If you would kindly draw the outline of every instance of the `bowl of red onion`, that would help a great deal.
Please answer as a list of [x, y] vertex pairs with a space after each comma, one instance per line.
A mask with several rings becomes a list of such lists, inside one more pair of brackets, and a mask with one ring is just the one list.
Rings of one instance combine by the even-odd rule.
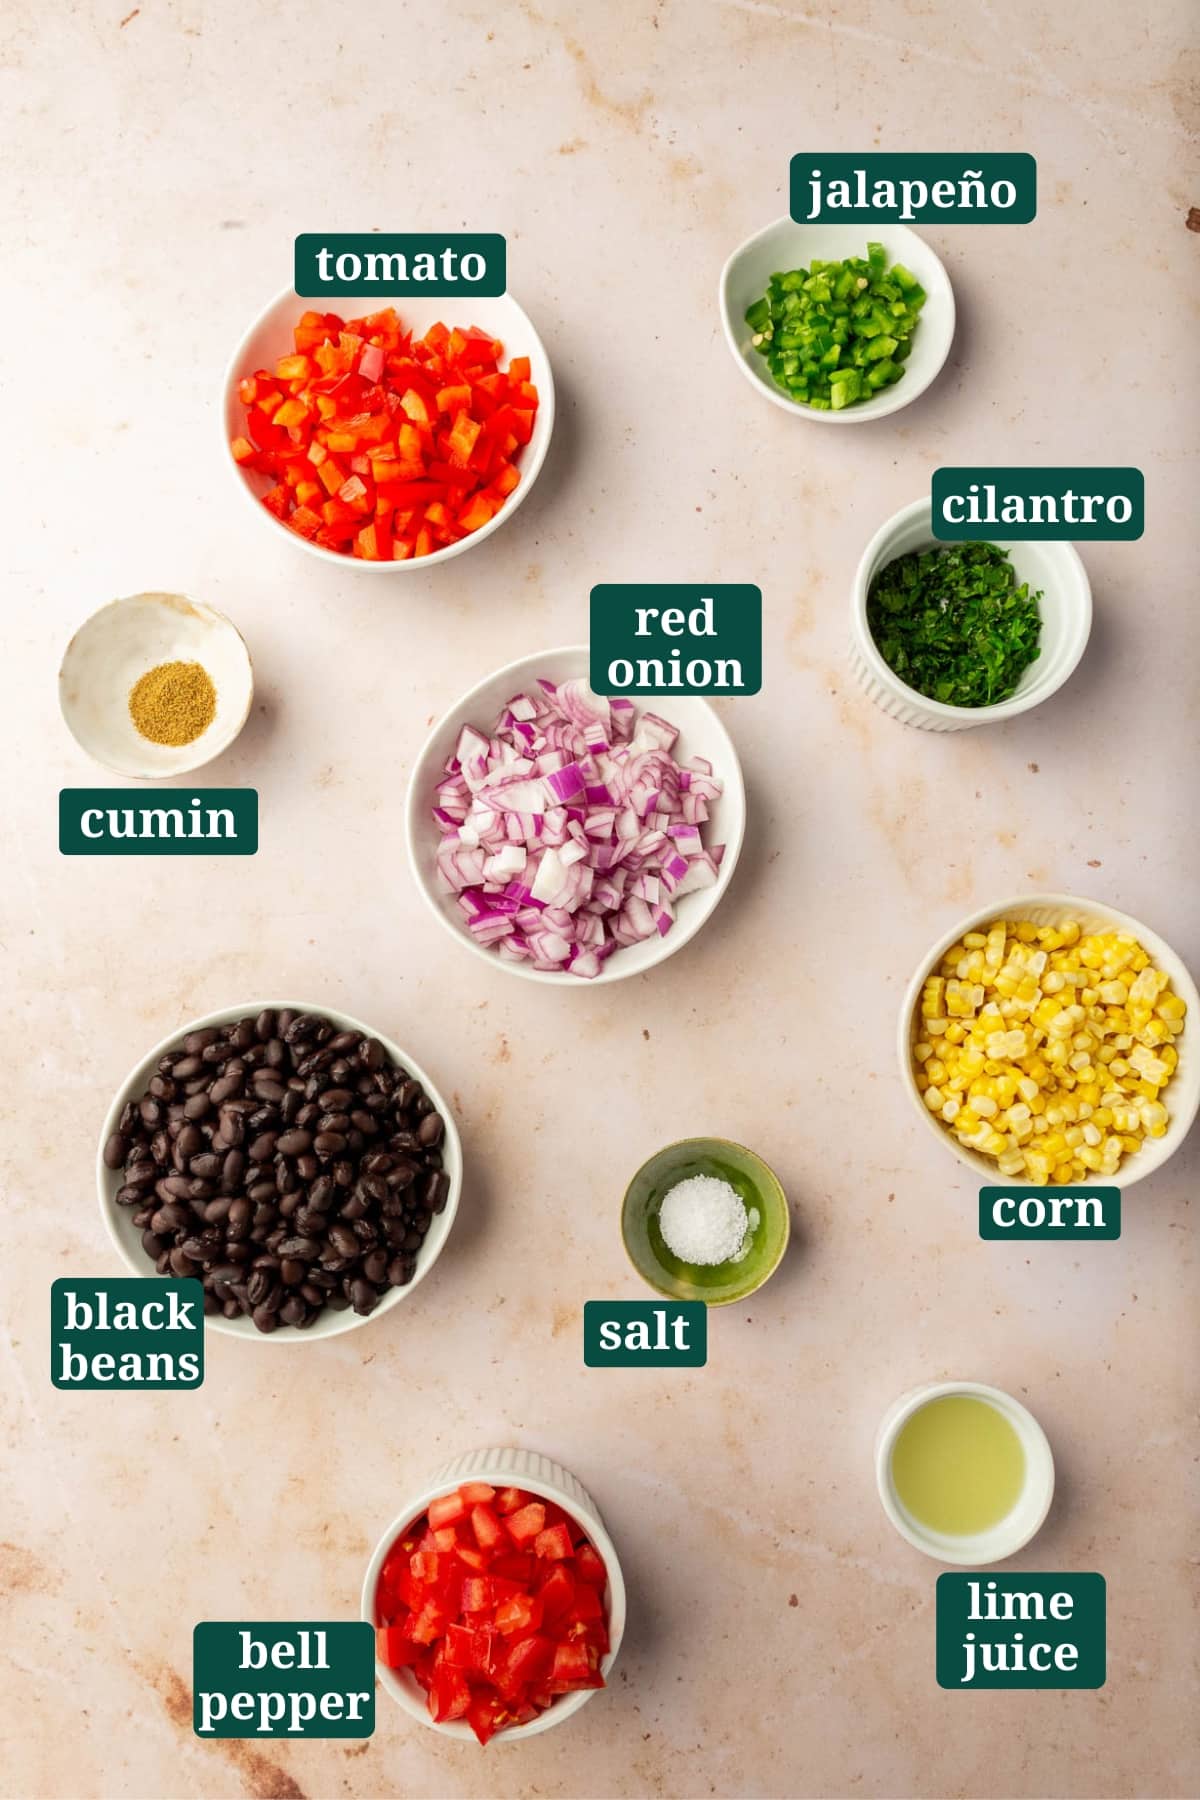
[[729, 885], [744, 836], [746, 794], [733, 742], [713, 707], [696, 695], [649, 703], [595, 694], [588, 685], [588, 648], [580, 645], [527, 656], [495, 672], [459, 700], [433, 729], [414, 767], [405, 808], [409, 857], [421, 893], [444, 926], [475, 953], [528, 980], [584, 986], [643, 974], [689, 942], [709, 918]]

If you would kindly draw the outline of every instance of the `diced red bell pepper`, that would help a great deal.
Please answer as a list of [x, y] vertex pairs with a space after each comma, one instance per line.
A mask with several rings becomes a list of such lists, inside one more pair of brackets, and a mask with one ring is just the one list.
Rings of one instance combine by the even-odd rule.
[[473, 1507], [471, 1514], [471, 1524], [478, 1547], [483, 1551], [494, 1552], [509, 1542], [508, 1534], [498, 1517], [489, 1505], [481, 1504]]
[[497, 1606], [495, 1614], [496, 1629], [505, 1636], [518, 1636], [536, 1632], [542, 1623], [544, 1606], [540, 1595], [519, 1594]]
[[535, 1541], [534, 1548], [537, 1556], [550, 1560], [564, 1560], [571, 1556], [573, 1548], [570, 1531], [565, 1523], [558, 1523], [546, 1528], [539, 1533]]
[[577, 1585], [563, 1563], [555, 1563], [539, 1594], [543, 1610], [543, 1617], [548, 1626], [562, 1620], [573, 1606]]
[[586, 1541], [577, 1548], [575, 1559], [575, 1570], [581, 1580], [602, 1590], [606, 1584], [607, 1577], [604, 1562], [592, 1544]]
[[539, 1502], [534, 1501], [527, 1504], [509, 1517], [507, 1523], [509, 1532], [514, 1542], [520, 1545], [533, 1541], [545, 1526], [545, 1506]]
[[376, 1654], [379, 1661], [389, 1668], [409, 1667], [417, 1662], [422, 1653], [420, 1646], [405, 1635], [398, 1626], [380, 1626], [376, 1627]]
[[440, 1668], [436, 1669], [429, 1690], [429, 1711], [435, 1722], [442, 1723], [465, 1717], [471, 1701], [470, 1686], [461, 1671], [443, 1664]]
[[503, 1516], [514, 1513], [530, 1502], [532, 1496], [520, 1489], [513, 1486], [500, 1490], [496, 1496], [496, 1511]]

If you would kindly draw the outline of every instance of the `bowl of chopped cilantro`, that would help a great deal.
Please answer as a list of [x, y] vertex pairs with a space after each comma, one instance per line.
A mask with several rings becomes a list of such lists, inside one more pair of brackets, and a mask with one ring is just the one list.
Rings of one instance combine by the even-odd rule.
[[795, 414], [826, 423], [859, 423], [889, 415], [923, 394], [945, 364], [954, 333], [955, 309], [949, 278], [938, 256], [916, 233], [901, 225], [870, 226], [798, 224], [785, 216], [750, 238], [729, 257], [719, 281], [719, 303], [726, 342], [744, 375], [766, 398]]
[[852, 661], [861, 684], [884, 711], [912, 726], [945, 731], [1006, 720], [1039, 704], [1060, 688], [1077, 666], [1089, 638], [1092, 612], [1091, 590], [1083, 564], [1073, 545], [1063, 540], [969, 541], [939, 543], [933, 536], [930, 500], [911, 503], [879, 529], [863, 553], [854, 585]]

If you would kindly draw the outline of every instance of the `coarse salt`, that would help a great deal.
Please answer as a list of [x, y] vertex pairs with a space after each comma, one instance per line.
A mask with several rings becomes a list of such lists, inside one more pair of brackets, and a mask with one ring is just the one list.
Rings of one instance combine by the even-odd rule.
[[749, 1239], [760, 1218], [756, 1210], [749, 1211], [731, 1184], [714, 1176], [698, 1175], [679, 1181], [664, 1197], [658, 1221], [663, 1240], [673, 1255], [687, 1264], [710, 1266], [740, 1259], [749, 1248]]

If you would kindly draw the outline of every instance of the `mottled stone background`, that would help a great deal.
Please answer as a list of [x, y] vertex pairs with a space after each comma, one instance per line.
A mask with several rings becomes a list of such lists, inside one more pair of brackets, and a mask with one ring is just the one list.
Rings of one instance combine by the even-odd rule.
[[[524, 5], [82, 0], [6, 9], [2, 24], [6, 705], [9, 817], [0, 958], [11, 1069], [3, 1085], [3, 1460], [0, 1500], [5, 1795], [106, 1797], [1196, 1795], [1196, 1275], [1188, 1219], [1200, 1138], [1127, 1200], [1122, 1240], [1087, 1248], [979, 1243], [972, 1182], [911, 1119], [892, 1064], [896, 1003], [925, 946], [963, 911], [1023, 886], [1083, 892], [1142, 915], [1200, 965], [1194, 834], [1179, 801], [1195, 780], [1194, 361], [1197, 52], [1184, 5], [718, 0]], [[348, 1338], [294, 1348], [211, 1340], [205, 1386], [194, 1396], [60, 1394], [47, 1382], [48, 1285], [57, 1275], [119, 1273], [93, 1198], [93, 1143], [111, 1091], [151, 1042], [194, 1014], [269, 991], [325, 1000], [378, 1022], [454, 1093], [471, 1170], [459, 1224], [437, 1273], [402, 1310]], [[696, 576], [762, 585], [766, 658], [762, 696], [723, 706], [744, 760], [752, 824], [733, 890], [702, 938], [650, 979], [567, 995], [530, 988], [454, 949], [414, 894], [400, 840], [404, 783], [429, 723], [456, 695], [511, 656], [582, 637], [592, 582]], [[261, 529], [223, 469], [216, 400], [223, 364], [252, 314], [288, 279], [297, 231], [446, 228], [505, 232], [511, 284], [547, 341], [561, 406], [549, 463], [522, 513], [476, 554], [389, 585], [319, 566]], [[194, 1621], [352, 1615], [367, 1552], [407, 1491], [449, 1455], [497, 1441], [542, 1448], [574, 1469], [603, 1507], [631, 1583], [630, 1627], [615, 1684], [568, 1728], [484, 1755], [419, 1729], [383, 1696], [369, 1743], [199, 1744], [189, 1726]], [[1148, 478], [1145, 539], [1085, 547], [1097, 616], [1087, 660], [1054, 703], [1003, 728], [938, 738], [892, 724], [853, 689], [844, 663], [850, 578], [866, 537], [943, 463], [1137, 463]], [[727, 251], [783, 209], [792, 151], [1029, 150], [1039, 159], [1040, 216], [1029, 228], [927, 228], [954, 279], [961, 327], [947, 372], [920, 402], [876, 428], [822, 431], [755, 399], [720, 340], [714, 291]], [[875, 1498], [870, 1442], [897, 1391], [944, 1374], [986, 1378], [1027, 1398], [1053, 1439], [1061, 1485], [1050, 1523], [1017, 1567], [1101, 1570], [1109, 1588], [1109, 1682], [1101, 1692], [945, 1694], [933, 1682], [934, 1566], [896, 1537]], [[56, 790], [100, 779], [60, 726], [54, 672], [70, 631], [104, 599], [171, 588], [226, 608], [249, 638], [260, 686], [253, 722], [210, 779], [260, 788], [263, 846], [252, 863], [58, 859]], [[637, 1293], [616, 1229], [624, 1179], [662, 1141], [719, 1131], [761, 1148], [788, 1186], [796, 1231], [786, 1268], [753, 1304], [712, 1318], [709, 1367], [696, 1373], [584, 1371], [581, 1302]]]

